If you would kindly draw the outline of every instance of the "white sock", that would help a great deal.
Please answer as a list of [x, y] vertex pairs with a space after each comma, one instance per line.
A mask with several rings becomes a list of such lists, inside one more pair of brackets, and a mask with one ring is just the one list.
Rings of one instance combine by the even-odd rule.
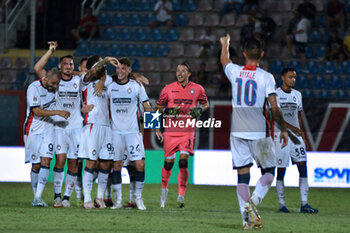
[[98, 183], [97, 198], [99, 199], [103, 199], [104, 193], [106, 189], [108, 181], [109, 171], [110, 170], [103, 170], [101, 168], [98, 174]]
[[75, 186], [76, 195], [78, 200], [82, 200], [82, 175], [80, 174], [79, 173], [76, 181]]
[[238, 184], [236, 189], [237, 197], [241, 214], [243, 223], [249, 221], [248, 216], [247, 212], [246, 212], [244, 207], [246, 202], [248, 202], [250, 197], [250, 193], [249, 186], [248, 184]]
[[92, 169], [86, 168], [85, 169], [83, 175], [83, 183], [84, 199], [84, 203], [92, 201], [91, 196], [91, 192], [93, 184], [93, 173]]
[[[256, 206], [257, 206], [261, 203], [263, 199], [266, 195], [270, 187], [273, 180], [273, 175], [270, 173], [265, 173], [258, 181], [256, 185], [255, 189], [251, 198], [251, 199]], [[264, 186], [261, 182], [262, 179], [265, 183], [265, 185]], [[265, 181], [268, 180], [268, 182]]]
[[122, 185], [121, 183], [119, 184], [112, 184], [112, 188], [115, 196], [116, 203], [121, 203], [122, 201]]
[[34, 195], [35, 195], [37, 188], [38, 181], [39, 171], [34, 171], [36, 170], [31, 169], [30, 177], [33, 191]]
[[64, 176], [64, 169], [62, 168], [54, 168], [53, 171], [53, 176], [54, 192], [56, 194], [60, 194], [62, 189], [63, 182]]
[[308, 182], [308, 178], [306, 177], [300, 177], [299, 180], [299, 184], [301, 200], [301, 205], [303, 206], [307, 204], [308, 202], [308, 193], [309, 189]]
[[40, 166], [40, 170], [38, 176], [38, 182], [37, 189], [35, 194], [35, 198], [41, 198], [43, 191], [47, 182], [47, 181], [49, 174], [49, 167], [45, 166]]
[[285, 190], [284, 181], [282, 180], [276, 180], [276, 188], [279, 204], [281, 209], [284, 206], [286, 206], [285, 199]]
[[135, 199], [135, 189], [136, 181], [130, 181], [130, 195], [129, 193], [130, 197], [130, 202], [133, 203], [134, 203]]
[[144, 182], [136, 181], [135, 182], [135, 195], [134, 193], [135, 198], [141, 198], [142, 196], [142, 191], [144, 187]]
[[78, 174], [76, 173], [72, 173], [68, 170], [66, 177], [65, 184], [65, 192], [64, 196], [70, 197], [74, 189], [75, 184], [77, 180], [77, 176]]

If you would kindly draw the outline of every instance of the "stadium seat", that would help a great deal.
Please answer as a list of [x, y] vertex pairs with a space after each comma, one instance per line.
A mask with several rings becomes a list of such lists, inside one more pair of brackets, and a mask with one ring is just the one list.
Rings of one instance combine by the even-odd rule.
[[327, 43], [330, 39], [330, 33], [331, 35], [330, 31], [326, 30], [324, 33], [323, 40], [323, 42]]
[[300, 73], [301, 71], [301, 62], [298, 60], [294, 60], [289, 62], [289, 67], [293, 68], [297, 73]]
[[301, 91], [303, 98], [313, 98], [314, 96], [315, 95], [313, 90], [309, 89], [303, 89], [305, 90], [301, 90]]
[[325, 88], [325, 82], [323, 76], [318, 75], [314, 75], [316, 76], [313, 76], [311, 80], [311, 84], [310, 88], [316, 89], [320, 89]]
[[147, 40], [147, 32], [145, 28], [139, 28], [135, 29], [135, 30], [132, 36], [131, 40], [138, 41], [143, 41]]
[[181, 11], [182, 9], [181, 4], [181, 0], [171, 0], [173, 11]]
[[273, 60], [269, 70], [269, 72], [276, 74], [274, 73], [280, 74], [282, 71], [284, 67], [284, 61], [280, 60]]
[[331, 74], [335, 73], [336, 69], [335, 70], [335, 65], [333, 61], [324, 61], [321, 65], [321, 72], [324, 74]]
[[26, 69], [28, 66], [28, 62], [27, 58], [21, 57], [17, 57], [19, 58], [16, 58], [14, 66], [15, 69]]
[[133, 59], [132, 62], [132, 70], [134, 71], [138, 71], [140, 67], [138, 59]]
[[119, 0], [107, 0], [106, 4], [105, 5], [105, 9], [108, 10], [113, 11], [118, 10], [120, 6], [119, 4]]
[[323, 14], [318, 14], [316, 17], [316, 25], [318, 25], [320, 27], [324, 27], [325, 25], [325, 15]]
[[160, 57], [164, 57], [168, 56], [169, 50], [168, 45], [164, 44], [159, 44], [161, 45], [157, 45], [155, 49], [155, 56]]
[[88, 42], [84, 41], [83, 41], [79, 43], [74, 54], [74, 55], [79, 56], [86, 56], [90, 55], [90, 48], [89, 48], [90, 46]]
[[91, 53], [95, 55], [104, 56], [106, 52], [106, 51], [105, 47], [103, 43], [94, 43], [96, 44], [92, 47], [91, 52]]
[[120, 25], [124, 25], [126, 21], [125, 16], [124, 14], [120, 13], [116, 13], [115, 15], [114, 13], [112, 20], [112, 24], [117, 26]]
[[201, 11], [208, 11], [212, 10], [213, 4], [212, 0], [207, 0], [205, 1], [200, 1], [199, 3], [198, 10]]
[[131, 40], [131, 32], [129, 28], [121, 28], [119, 31], [117, 38], [118, 40], [125, 41]]
[[313, 48], [310, 46], [306, 46], [305, 53], [306, 57], [309, 58], [313, 58]]
[[148, 26], [150, 22], [156, 20], [156, 18], [154, 14], [150, 13], [146, 14], [143, 16], [142, 22], [141, 20], [141, 25], [146, 26]]
[[340, 75], [349, 74], [350, 74], [350, 62], [348, 61], [343, 61], [338, 63], [337, 71], [336, 73]]
[[17, 77], [17, 75], [16, 71], [12, 70], [7, 70], [9, 71], [3, 71], [5, 72], [1, 74], [2, 77], [0, 81], [2, 83], [7, 84], [11, 84], [15, 82]]
[[140, 70], [145, 71], [153, 71], [155, 67], [154, 60], [155, 59], [144, 59], [140, 60]]
[[197, 57], [195, 58], [199, 57], [200, 53], [200, 45], [196, 44], [192, 44], [187, 46], [186, 47], [185, 52], [185, 56], [188, 57]]
[[197, 9], [197, 5], [195, 0], [186, 0], [183, 5], [182, 8], [185, 11], [195, 11]]
[[125, 24], [132, 26], [137, 26], [141, 24], [141, 19], [139, 14], [130, 14], [128, 18], [127, 19], [127, 23]]
[[152, 29], [149, 34], [148, 40], [153, 41], [161, 41], [163, 38], [161, 30], [157, 28], [158, 29]]
[[12, 59], [9, 57], [2, 57], [0, 61], [0, 68], [4, 69], [8, 69], [12, 67]]
[[343, 89], [347, 90], [350, 89], [350, 80], [347, 76], [344, 81]]
[[282, 12], [286, 11], [290, 11], [292, 8], [292, 2], [288, 0], [280, 0], [278, 6], [278, 8], [277, 9]]
[[182, 44], [173, 44], [175, 45], [170, 45], [170, 50], [169, 57], [180, 57], [184, 55], [184, 45]]
[[308, 88], [309, 87], [308, 78], [306, 75], [297, 75], [295, 84], [295, 88], [298, 89]]
[[341, 99], [348, 99], [349, 97], [348, 91], [346, 90], [337, 90], [335, 96], [336, 98]]
[[327, 84], [327, 88], [333, 89], [337, 89], [342, 88], [342, 84], [343, 86], [341, 78], [338, 76], [333, 75], [329, 77]]
[[120, 44], [110, 44], [107, 51], [106, 50], [107, 55], [114, 56], [114, 57], [122, 55], [121, 54], [121, 48]]
[[316, 61], [312, 60], [308, 60], [306, 63], [304, 68], [302, 72], [306, 74], [314, 74], [318, 73], [318, 63]]
[[171, 70], [171, 63], [170, 59], [160, 59], [158, 63], [158, 71], [162, 72], [166, 72]]
[[121, 10], [128, 11], [136, 10], [135, 9], [135, 4], [134, 0], [123, 0], [121, 6], [120, 5]]
[[191, 26], [202, 26], [204, 23], [204, 18], [202, 14], [201, 13], [198, 13], [194, 14], [192, 16], [192, 13], [189, 17], [189, 21], [188, 25]]
[[326, 99], [331, 98], [331, 94], [330, 90], [322, 89], [324, 90], [321, 90], [318, 94], [318, 98], [328, 98]]
[[323, 42], [323, 37], [322, 33], [318, 30], [317, 29], [313, 29], [311, 30], [310, 30], [308, 38], [309, 42], [314, 43], [319, 43]]
[[116, 35], [115, 29], [113, 28], [107, 27], [109, 28], [105, 28], [103, 35], [104, 35], [104, 39], [107, 40], [116, 40], [117, 36]]
[[321, 46], [317, 46], [315, 52], [316, 50], [315, 54], [317, 59], [323, 59], [321, 58], [325, 57], [326, 53], [326, 47], [323, 45], [319, 45]]
[[177, 40], [179, 36], [178, 37], [178, 33], [177, 29], [173, 28], [172, 29], [168, 29], [165, 33], [164, 35], [164, 39], [167, 41], [175, 41]]
[[189, 20], [187, 15], [185, 14], [178, 14], [177, 16], [176, 14], [175, 21], [175, 25], [178, 26], [183, 27], [187, 25]]
[[139, 54], [138, 55], [138, 50], [135, 44], [127, 44], [124, 49], [124, 55], [127, 56], [138, 56]]
[[136, 8], [134, 8], [138, 11], [144, 11], [153, 10], [150, 7], [150, 0], [139, 0], [136, 5]]
[[50, 69], [53, 68], [57, 68], [59, 63], [59, 59], [56, 57], [50, 57], [48, 60], [47, 65], [46, 63], [46, 68]]
[[344, 1], [346, 12], [350, 12], [350, 2], [348, 1]]
[[218, 71], [219, 68], [219, 64], [217, 59], [215, 58], [211, 58], [213, 59], [208, 59], [206, 63], [206, 71], [210, 72], [214, 72]]
[[207, 15], [204, 19], [204, 23], [206, 26], [210, 26], [214, 27], [219, 25], [219, 15], [214, 13], [214, 14]]
[[180, 34], [179, 39], [181, 41], [192, 41], [194, 38], [194, 32], [193, 28], [186, 28], [182, 30]]
[[143, 44], [140, 49], [140, 54], [141, 56], [145, 56], [148, 57], [153, 56], [153, 48], [151, 44]]
[[98, 17], [98, 21], [99, 25], [105, 25], [110, 24], [110, 18], [109, 14], [105, 12], [101, 12]]

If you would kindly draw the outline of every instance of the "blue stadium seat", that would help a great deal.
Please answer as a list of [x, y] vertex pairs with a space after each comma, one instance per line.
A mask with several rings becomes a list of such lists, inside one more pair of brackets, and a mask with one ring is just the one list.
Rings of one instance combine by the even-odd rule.
[[135, 4], [134, 0], [123, 0], [121, 6], [121, 10], [130, 11], [135, 10]]
[[116, 56], [120, 56], [121, 54], [121, 48], [120, 44], [110, 44], [110, 46], [109, 46], [107, 51], [106, 52], [108, 55], [116, 57]]
[[171, 28], [173, 29], [169, 29], [165, 32], [164, 37], [166, 41], [176, 41], [178, 38], [179, 37], [177, 29]]
[[103, 35], [105, 40], [116, 40], [117, 36], [116, 35], [115, 29], [113, 28], [112, 28], [108, 27], [110, 28], [105, 28]]
[[133, 59], [132, 62], [132, 70], [135, 71], [139, 70], [140, 67], [138, 59]]
[[344, 81], [343, 89], [347, 90], [350, 89], [350, 80], [347, 76]]
[[118, 34], [117, 39], [120, 40], [124, 41], [131, 40], [131, 32], [129, 28], [121, 28]]
[[320, 14], [316, 16], [316, 25], [318, 25], [318, 27], [324, 27], [325, 25], [325, 16], [324, 14]]
[[343, 41], [344, 39], [347, 35], [348, 34], [346, 30], [342, 30], [340, 33], [340, 37]]
[[318, 62], [313, 60], [308, 60], [310, 61], [307, 61], [304, 68], [302, 72], [306, 74], [314, 74], [318, 73]]
[[342, 99], [348, 99], [349, 97], [349, 95], [347, 90], [337, 90], [335, 96], [337, 97], [335, 98]]
[[181, 11], [182, 9], [181, 4], [181, 0], [171, 0], [172, 4], [173, 11]]
[[117, 26], [120, 25], [124, 25], [126, 21], [125, 19], [125, 15], [121, 13], [116, 13], [115, 15], [114, 13], [112, 20], [112, 24]]
[[119, 0], [107, 0], [106, 4], [105, 5], [105, 9], [108, 10], [115, 11], [113, 10], [118, 10], [120, 6], [119, 5]]
[[56, 57], [50, 57], [48, 60], [47, 64], [46, 65], [47, 68], [49, 69], [53, 68], [57, 68], [59, 63], [59, 59]]
[[79, 56], [85, 56], [90, 55], [90, 50], [89, 46], [90, 47], [88, 42], [84, 41], [83, 41], [79, 43], [74, 54], [74, 55]]
[[153, 41], [161, 41], [163, 38], [161, 30], [157, 28], [158, 29], [152, 29], [149, 34], [148, 39], [148, 40]]
[[127, 56], [138, 56], [138, 50], [135, 44], [127, 44], [124, 49], [124, 55]]
[[350, 12], [350, 2], [348, 1], [344, 1], [344, 5], [345, 5], [346, 12]]
[[301, 90], [301, 91], [303, 98], [313, 98], [314, 96], [315, 95], [313, 90], [309, 89], [303, 89], [305, 90]]
[[95, 55], [104, 56], [106, 52], [106, 51], [105, 47], [103, 43], [94, 43], [96, 44], [92, 47], [91, 52], [91, 53]]
[[317, 75], [316, 75], [312, 77], [311, 82], [311, 88], [318, 89], [326, 88], [325, 87], [325, 82], [323, 76]]
[[339, 62], [338, 65], [337, 70], [337, 74], [343, 75], [344, 74], [350, 74], [350, 62], [348, 61], [341, 61], [343, 62]]
[[195, 11], [197, 8], [196, 1], [194, 0], [186, 0], [183, 5], [182, 8], [185, 11]]
[[313, 48], [310, 46], [306, 46], [305, 53], [306, 57], [309, 58], [313, 58]]
[[317, 59], [322, 59], [320, 58], [325, 57], [326, 53], [326, 47], [323, 45], [319, 45], [321, 46], [317, 46], [315, 52], [316, 50], [315, 55]]
[[176, 14], [175, 21], [175, 25], [180, 26], [182, 27], [187, 25], [189, 20], [187, 15], [185, 14], [178, 14], [177, 16]]
[[308, 78], [306, 75], [297, 75], [295, 84], [295, 88], [298, 89], [302, 89], [307, 88], [309, 87]]
[[132, 36], [131, 40], [138, 41], [143, 41], [147, 40], [147, 32], [145, 28], [139, 28], [135, 29], [135, 30]]
[[321, 32], [322, 31], [316, 30], [318, 29], [314, 29], [310, 31], [309, 34], [308, 38], [309, 42], [316, 43], [324, 42], [323, 41], [323, 36]]
[[142, 21], [141, 20], [141, 25], [146, 26], [148, 26], [150, 22], [156, 20], [156, 18], [154, 14], [150, 13], [149, 13], [145, 15], [144, 14]]
[[155, 53], [155, 56], [160, 57], [166, 57], [168, 55], [169, 51], [168, 45], [164, 44], [159, 44], [161, 45], [157, 45]]
[[297, 73], [300, 73], [301, 71], [301, 62], [298, 60], [293, 60], [295, 61], [290, 61], [289, 63], [289, 67], [293, 68]]
[[332, 89], [337, 89], [342, 88], [342, 81], [340, 77], [339, 76], [335, 76], [333, 75], [329, 77], [327, 84], [327, 88]]
[[98, 21], [99, 25], [105, 25], [110, 24], [110, 17], [108, 13], [105, 12], [101, 12], [103, 13], [100, 13], [98, 17]]
[[330, 39], [330, 33], [331, 35], [330, 31], [326, 30], [324, 33], [323, 40], [323, 42], [327, 43]]
[[330, 90], [322, 89], [324, 90], [321, 90], [318, 94], [318, 98], [328, 98], [326, 99], [331, 98], [331, 94]]
[[331, 74], [335, 73], [336, 69], [335, 70], [335, 65], [333, 61], [324, 61], [321, 65], [321, 72], [325, 74]]
[[276, 74], [274, 73], [280, 74], [284, 67], [284, 61], [280, 60], [273, 60], [269, 70], [269, 72]]
[[141, 11], [146, 11], [151, 10], [150, 4], [150, 0], [139, 0], [136, 5], [136, 10]]
[[151, 44], [143, 44], [140, 49], [140, 53], [143, 57], [144, 56], [148, 57], [153, 56], [153, 49]]
[[128, 18], [127, 19], [127, 25], [133, 26], [137, 26], [141, 24], [141, 19], [139, 14], [130, 14]]

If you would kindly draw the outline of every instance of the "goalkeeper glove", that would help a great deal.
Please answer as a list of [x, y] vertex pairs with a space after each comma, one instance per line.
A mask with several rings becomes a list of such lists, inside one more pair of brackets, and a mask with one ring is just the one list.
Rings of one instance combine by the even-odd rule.
[[170, 108], [166, 108], [164, 111], [165, 114], [171, 116], [175, 117], [176, 119], [178, 116], [180, 111], [180, 107], [178, 106], [176, 107]]
[[193, 117], [191, 118], [196, 118], [200, 116], [203, 110], [202, 109], [202, 108], [191, 107], [190, 109], [190, 113], [189, 114]]

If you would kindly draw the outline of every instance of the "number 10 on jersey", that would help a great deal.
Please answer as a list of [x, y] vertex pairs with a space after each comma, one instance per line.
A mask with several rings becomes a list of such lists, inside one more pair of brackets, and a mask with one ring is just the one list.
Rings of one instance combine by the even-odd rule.
[[[242, 98], [244, 99], [244, 103], [248, 106], [254, 106], [256, 102], [256, 95], [257, 83], [253, 80], [248, 80], [246, 81], [242, 79], [243, 78], [236, 78], [237, 88], [237, 105], [242, 105]], [[242, 96], [243, 93], [243, 98]]]

